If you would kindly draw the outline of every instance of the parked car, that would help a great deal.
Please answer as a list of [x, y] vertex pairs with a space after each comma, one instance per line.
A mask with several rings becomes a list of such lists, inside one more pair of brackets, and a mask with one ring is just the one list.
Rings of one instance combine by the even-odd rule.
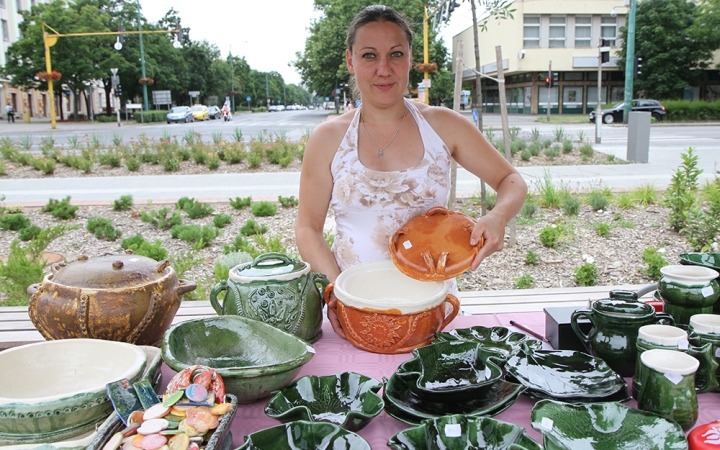
[[[660, 102], [656, 100], [637, 99], [632, 101], [632, 111], [649, 112], [657, 121], [661, 121], [665, 119], [666, 115], [665, 107]], [[609, 124], [616, 122], [623, 122], [624, 106], [624, 102], [621, 102], [614, 105], [610, 108], [602, 111], [602, 119], [604, 123]], [[595, 123], [595, 111], [591, 111], [589, 115], [590, 122]]]
[[209, 120], [209, 111], [207, 107], [203, 105], [195, 105], [189, 109], [191, 110], [195, 120], [199, 120], [203, 121], [205, 120]]
[[277, 106], [278, 105], [270, 105], [268, 108], [268, 112], [278, 111]]
[[166, 120], [168, 124], [175, 122], [177, 123], [184, 122], [184, 123], [193, 122], [194, 120], [193, 114], [189, 107], [185, 106], [176, 106], [171, 109], [166, 116]]
[[214, 105], [208, 107], [209, 118], [213, 120], [222, 118], [222, 113], [219, 107]]

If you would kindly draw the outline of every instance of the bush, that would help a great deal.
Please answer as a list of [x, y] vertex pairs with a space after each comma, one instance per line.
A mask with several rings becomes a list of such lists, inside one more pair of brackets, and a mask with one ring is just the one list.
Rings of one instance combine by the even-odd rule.
[[99, 217], [92, 217], [87, 220], [86, 229], [95, 235], [96, 238], [102, 240], [113, 241], [121, 236], [122, 232], [113, 228], [112, 221], [108, 219]]
[[574, 148], [573, 144], [571, 140], [564, 140], [562, 145], [562, 149], [563, 153], [567, 154], [572, 152]]
[[515, 288], [518, 289], [531, 289], [533, 286], [535, 279], [529, 274], [523, 274], [523, 275], [515, 280]]
[[671, 100], [662, 100], [666, 110], [666, 118], [670, 121], [697, 121], [720, 120], [720, 101], [709, 102], [701, 101]]
[[50, 214], [57, 219], [62, 220], [67, 220], [75, 218], [78, 207], [70, 204], [70, 195], [64, 199], [60, 201], [51, 198], [46, 205], [42, 208], [41, 212], [46, 212]]
[[237, 197], [234, 199], [230, 198], [229, 201], [230, 205], [233, 209], [240, 210], [251, 206], [252, 204], [252, 198], [250, 197], [243, 198]]
[[293, 196], [288, 197], [278, 196], [278, 200], [281, 205], [285, 208], [289, 208], [298, 206], [298, 199], [297, 199]]
[[224, 214], [217, 214], [213, 219], [213, 224], [218, 228], [222, 228], [228, 225], [232, 222], [232, 218], [230, 215]]
[[698, 157], [691, 146], [681, 156], [683, 162], [675, 172], [672, 177], [670, 186], [667, 188], [664, 199], [664, 204], [670, 209], [669, 224], [674, 230], [679, 231], [685, 227], [689, 217], [690, 211], [694, 210], [697, 201], [696, 194], [699, 176], [702, 172], [698, 167]]
[[543, 149], [543, 147], [541, 143], [537, 142], [533, 142], [528, 148], [529, 153], [533, 156], [538, 156]]
[[144, 211], [141, 214], [141, 220], [144, 222], [149, 223], [158, 228], [163, 229], [169, 229], [176, 225], [182, 224], [182, 216], [176, 211], [168, 218], [170, 212], [169, 208], [161, 208], [161, 209], [148, 212]]
[[569, 216], [578, 216], [581, 205], [581, 201], [572, 195], [565, 195], [562, 202], [562, 208], [565, 213]]
[[565, 227], [562, 225], [554, 225], [549, 225], [543, 228], [540, 233], [540, 239], [542, 244], [546, 247], [552, 248], [556, 248], [561, 240], [564, 236], [565, 231]]
[[560, 153], [559, 147], [555, 146], [551, 146], [553, 147], [546, 148], [544, 151], [545, 156], [552, 160], [556, 157], [558, 157]]
[[31, 222], [28, 217], [21, 213], [14, 214], [5, 214], [0, 217], [0, 229], [8, 231], [19, 231], [30, 226]]
[[532, 250], [528, 250], [525, 256], [525, 263], [531, 265], [536, 265], [539, 261], [539, 256], [536, 252]]
[[520, 158], [524, 161], [528, 161], [530, 160], [532, 155], [531, 154], [528, 150], [523, 150], [520, 155]]
[[177, 225], [172, 228], [171, 233], [172, 238], [179, 239], [191, 244], [194, 250], [198, 250], [207, 246], [219, 236], [221, 232], [216, 227], [205, 226], [201, 227], [197, 225]]
[[591, 144], [586, 143], [581, 146], [579, 150], [581, 155], [589, 158], [593, 156], [594, 152], [594, 150]]
[[109, 166], [115, 168], [120, 167], [122, 162], [122, 154], [115, 150], [109, 150], [98, 154], [98, 160], [101, 164]]
[[592, 191], [588, 197], [588, 204], [592, 207], [594, 211], [604, 210], [609, 204], [609, 200], [604, 196], [602, 192], [598, 191]]
[[253, 216], [258, 217], [264, 217], [273, 216], [277, 214], [277, 208], [276, 204], [271, 202], [265, 201], [261, 201], [252, 205], [252, 212]]
[[158, 261], [167, 259], [168, 254], [167, 250], [163, 248], [160, 240], [157, 240], [152, 244], [145, 240], [143, 236], [139, 233], [132, 237], [124, 239], [121, 243], [121, 247], [127, 250], [132, 250], [134, 254], [148, 257]]
[[267, 226], [258, 224], [254, 220], [250, 219], [246, 221], [246, 222], [240, 230], [242, 234], [246, 236], [250, 236], [258, 234], [262, 234], [266, 233], [268, 229]]
[[37, 237], [42, 230], [39, 226], [35, 225], [30, 225], [21, 229], [18, 236], [21, 241], [29, 241]]
[[176, 205], [177, 208], [186, 212], [191, 219], [195, 219], [207, 217], [213, 213], [214, 209], [207, 203], [197, 201], [193, 198], [182, 197], [184, 198], [179, 199]]
[[592, 286], [596, 285], [599, 274], [598, 268], [592, 263], [586, 263], [581, 266], [575, 270], [575, 282], [580, 286]]
[[132, 209], [134, 205], [132, 195], [124, 195], [119, 198], [113, 201], [112, 208], [115, 211], [128, 211]]
[[520, 212], [521, 216], [526, 219], [530, 219], [534, 216], [538, 209], [537, 204], [530, 200], [526, 200], [522, 207]]
[[669, 264], [661, 252], [655, 247], [648, 247], [643, 250], [642, 257], [643, 261], [648, 267], [641, 271], [647, 276], [655, 280], [659, 280], [663, 276], [660, 270], [663, 267]]
[[132, 114], [136, 122], [142, 122], [146, 123], [153, 122], [165, 122], [168, 111], [166, 110], [153, 110], [149, 111], [137, 111]]
[[598, 236], [607, 238], [610, 234], [611, 227], [609, 223], [605, 222], [599, 222], [594, 225], [594, 227], [595, 231]]

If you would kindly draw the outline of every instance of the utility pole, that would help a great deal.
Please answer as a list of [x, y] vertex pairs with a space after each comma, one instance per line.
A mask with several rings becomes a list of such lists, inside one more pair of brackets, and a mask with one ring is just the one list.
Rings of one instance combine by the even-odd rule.
[[[429, 63], [429, 54], [428, 43], [429, 39], [428, 34], [428, 19], [427, 6], [424, 7], [423, 35], [424, 43], [424, 62], [425, 68]], [[429, 71], [425, 70], [423, 75], [424, 99], [424, 103], [429, 105], [430, 91], [430, 86]]]
[[[463, 62], [464, 46], [464, 41], [460, 40], [458, 42], [455, 67], [455, 81], [453, 103], [453, 110], [459, 113], [460, 107], [460, 100], [462, 85]], [[457, 172], [457, 162], [451, 158], [451, 185], [450, 194], [448, 202], [448, 209], [455, 210], [456, 196]]]
[[[503, 133], [505, 156], [509, 163], [512, 164], [511, 144], [507, 111], [507, 106], [505, 86], [504, 71], [502, 63], [502, 51], [501, 46], [495, 46], [496, 57], [499, 97], [501, 112], [501, 118]], [[516, 221], [514, 216], [509, 223], [509, 240], [508, 245], [513, 246], [516, 244]]]
[[551, 100], [552, 80], [552, 62], [551, 60], [549, 61], [548, 78], [550, 81], [548, 88], [547, 101], [547, 121], [549, 124], [550, 120]]
[[[476, 86], [476, 107], [478, 111], [478, 121], [477, 125], [479, 130], [483, 132], [483, 125], [482, 110], [483, 106], [482, 97], [480, 57], [479, 50], [479, 44], [478, 27], [476, 9], [475, 0], [470, 0], [473, 21], [474, 43], [475, 60], [476, 80], [475, 78]], [[485, 186], [484, 181], [481, 185], [482, 198], [484, 199]]]
[[602, 131], [602, 100], [601, 92], [602, 80], [602, 70], [603, 58], [602, 59], [603, 50], [602, 49], [604, 40], [601, 38], [599, 43], [598, 64], [597, 101], [597, 105], [595, 115], [595, 143], [600, 145], [601, 141]]
[[[143, 38], [141, 23], [141, 19], [140, 6], [139, 0], [137, 0], [138, 25], [139, 39], [139, 46], [141, 61], [141, 76], [144, 80], [146, 78], [145, 61], [144, 55]], [[148, 101], [147, 84], [142, 84], [143, 92], [143, 111], [149, 111]]]
[[623, 122], [627, 125], [632, 106], [633, 86], [633, 78], [635, 55], [635, 28], [636, 8], [637, 0], [629, 0], [629, 11], [627, 21], [627, 39], [626, 44], [625, 67], [624, 103], [623, 118]]

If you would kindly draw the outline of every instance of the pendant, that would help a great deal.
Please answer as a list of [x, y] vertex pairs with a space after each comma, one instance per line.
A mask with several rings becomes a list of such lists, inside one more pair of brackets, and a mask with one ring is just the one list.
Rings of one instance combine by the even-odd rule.
[[381, 149], [378, 153], [378, 158], [381, 159], [383, 158], [384, 154], [382, 150]]

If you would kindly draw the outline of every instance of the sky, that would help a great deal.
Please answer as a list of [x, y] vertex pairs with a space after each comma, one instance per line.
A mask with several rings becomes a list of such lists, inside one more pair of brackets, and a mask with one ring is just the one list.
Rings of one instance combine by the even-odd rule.
[[[182, 27], [190, 27], [190, 39], [195, 40], [206, 40], [219, 48], [222, 55], [227, 56], [230, 51], [235, 55], [244, 56], [251, 68], [260, 71], [276, 71], [282, 75], [287, 84], [300, 84], [300, 76], [289, 63], [296, 59], [295, 52], [303, 52], [311, 20], [321, 16], [321, 12], [314, 9], [312, 0], [140, 0], [143, 14], [149, 22], [158, 22], [172, 6], [179, 13]], [[461, 6], [454, 11], [449, 23], [443, 27], [442, 33], [449, 51], [451, 51], [452, 37], [471, 25], [472, 18], [467, 1], [463, 2]]]

